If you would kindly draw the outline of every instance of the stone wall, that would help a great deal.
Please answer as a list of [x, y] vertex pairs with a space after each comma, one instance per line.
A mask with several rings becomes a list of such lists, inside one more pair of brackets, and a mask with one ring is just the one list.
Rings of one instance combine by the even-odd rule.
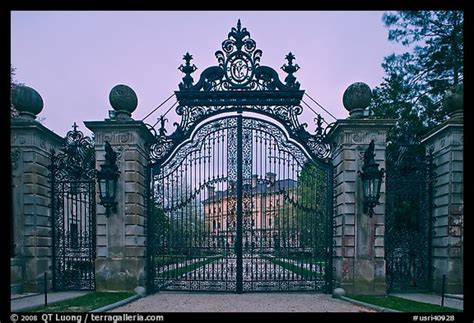
[[[97, 290], [118, 291], [133, 291], [136, 286], [145, 286], [146, 272], [146, 199], [147, 189], [146, 184], [148, 152], [145, 144], [152, 136], [142, 122], [132, 120], [124, 122], [108, 121], [97, 121], [85, 122], [86, 126], [94, 132], [96, 155], [96, 168], [100, 170], [100, 166], [104, 161], [106, 140], [118, 154], [117, 164], [120, 172], [117, 188], [117, 212], [106, 217], [105, 208], [98, 203], [97, 208], [97, 241], [96, 282]], [[96, 201], [101, 202], [98, 195]]]
[[393, 123], [387, 120], [350, 119], [346, 120], [338, 120], [328, 136], [332, 146], [332, 154], [334, 169], [334, 278], [336, 282], [336, 287], [343, 287], [348, 294], [361, 294], [382, 295], [386, 294], [385, 275], [384, 242], [385, 199], [385, 185], [382, 183], [380, 203], [374, 210], [375, 215], [371, 218], [363, 212], [361, 180], [358, 173], [362, 168], [364, 154], [371, 140], [375, 140], [376, 161], [381, 169], [385, 167], [386, 132]]
[[450, 119], [425, 136], [423, 140], [427, 153], [432, 153], [435, 170], [433, 200], [432, 249], [433, 289], [441, 293], [443, 276], [446, 275], [446, 292], [451, 293], [463, 293], [463, 287], [463, 119]]
[[46, 271], [51, 278], [51, 261], [52, 251], [49, 170], [51, 149], [58, 149], [62, 141], [60, 137], [36, 121], [19, 120], [12, 120], [11, 129], [12, 194], [13, 241], [15, 245], [11, 259], [11, 285], [12, 293], [35, 292], [44, 288], [42, 277]]

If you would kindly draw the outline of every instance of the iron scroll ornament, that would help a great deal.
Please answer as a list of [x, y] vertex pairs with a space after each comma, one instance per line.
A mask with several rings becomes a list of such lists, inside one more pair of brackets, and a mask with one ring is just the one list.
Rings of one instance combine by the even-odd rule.
[[60, 153], [56, 153], [54, 149], [51, 150], [51, 160], [52, 162], [49, 168], [54, 175], [57, 181], [66, 181], [70, 180], [81, 181], [95, 180], [95, 151], [93, 142], [91, 138], [84, 135], [81, 131], [77, 130], [77, 124], [73, 123], [73, 130], [69, 131], [63, 141], [63, 145], [60, 149]]
[[52, 284], [54, 290], [95, 290], [95, 273], [94, 264], [96, 248], [95, 219], [96, 214], [95, 201], [95, 151], [93, 142], [91, 138], [83, 135], [81, 131], [77, 130], [77, 126], [74, 122], [73, 130], [69, 131], [64, 139], [58, 153], [52, 148], [49, 167], [50, 172], [51, 215], [52, 259]]
[[192, 75], [198, 68], [190, 62], [193, 57], [188, 53], [182, 58], [186, 61], [178, 69], [185, 74], [179, 86], [179, 91], [174, 92], [179, 103], [175, 111], [181, 118], [180, 123], [174, 123], [175, 130], [171, 135], [166, 135], [164, 126], [165, 120], [161, 119], [161, 128], [156, 132], [155, 141], [151, 146], [151, 163], [161, 163], [167, 159], [179, 144], [188, 139], [198, 124], [210, 117], [227, 112], [253, 112], [267, 116], [281, 123], [291, 137], [299, 142], [315, 157], [319, 159], [327, 159], [330, 154], [330, 145], [326, 141], [319, 121], [315, 134], [310, 134], [306, 129], [307, 123], [300, 124], [298, 117], [304, 111], [300, 104], [304, 93], [294, 75], [300, 67], [293, 63], [295, 56], [290, 52], [286, 57], [288, 63], [282, 66], [282, 70], [288, 74], [284, 83], [280, 80], [278, 74], [272, 67], [259, 65], [263, 51], [258, 49], [255, 42], [246, 28], [241, 26], [240, 19], [228, 34], [228, 38], [222, 42], [222, 49], [215, 53], [219, 65], [208, 67], [202, 72], [198, 81], [194, 85]]

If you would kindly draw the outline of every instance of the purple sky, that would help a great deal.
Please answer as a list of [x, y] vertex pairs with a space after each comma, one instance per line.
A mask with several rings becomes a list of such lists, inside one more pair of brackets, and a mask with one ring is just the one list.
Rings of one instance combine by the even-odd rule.
[[[114, 11], [96, 12], [87, 11], [79, 12], [68, 11], [46, 12], [25, 11], [11, 13], [11, 61], [16, 70], [16, 79], [36, 89], [41, 95], [45, 104], [41, 114], [47, 127], [64, 137], [75, 120], [86, 134], [90, 134], [83, 124], [83, 120], [102, 120], [108, 116], [109, 105], [108, 96], [110, 89], [117, 84], [126, 84], [135, 90], [139, 101], [138, 108], [133, 114], [133, 119], [141, 119], [175, 91], [183, 75], [177, 68], [182, 62], [182, 55], [188, 50], [194, 57], [193, 63], [199, 68], [193, 75], [195, 82], [206, 67], [217, 64], [214, 54], [239, 18], [263, 52], [261, 64], [275, 68], [283, 81], [285, 73], [279, 69], [285, 62], [284, 57], [291, 50], [296, 56], [296, 62], [301, 68], [295, 75], [305, 91], [338, 118], [347, 118], [347, 113], [342, 104], [342, 95], [347, 86], [356, 81], [363, 81], [372, 88], [380, 84], [384, 75], [381, 65], [383, 57], [394, 52], [398, 53], [407, 50], [398, 44], [390, 43], [387, 39], [388, 30], [383, 25], [381, 11], [332, 11], [247, 11], [139, 12]], [[304, 105], [305, 111], [299, 121], [309, 123], [308, 131], [313, 131], [312, 113]], [[171, 100], [155, 114], [144, 121], [153, 125], [160, 113], [164, 113], [175, 101]], [[305, 97], [307, 102], [329, 122], [335, 121]], [[172, 111], [167, 116], [170, 120], [167, 126], [170, 131], [177, 115]]]

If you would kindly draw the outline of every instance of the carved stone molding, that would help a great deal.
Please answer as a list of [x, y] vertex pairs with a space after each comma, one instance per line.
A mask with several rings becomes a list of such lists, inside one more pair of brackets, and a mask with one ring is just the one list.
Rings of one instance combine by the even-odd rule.
[[11, 150], [11, 160], [12, 170], [16, 170], [18, 168], [20, 161], [21, 154], [21, 150], [17, 148], [15, 148]]
[[120, 146], [121, 145], [127, 144], [127, 145], [131, 144], [144, 145], [145, 141], [141, 138], [139, 136], [135, 136], [132, 131], [121, 132], [119, 128], [115, 131], [109, 131], [111, 130], [96, 133], [94, 139], [95, 145], [103, 145], [107, 141], [112, 145]]

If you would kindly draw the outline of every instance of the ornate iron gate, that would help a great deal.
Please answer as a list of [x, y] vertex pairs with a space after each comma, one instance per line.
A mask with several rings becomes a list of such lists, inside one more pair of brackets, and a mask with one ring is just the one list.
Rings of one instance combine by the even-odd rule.
[[211, 66], [204, 71], [195, 85], [191, 76], [196, 68], [190, 64], [192, 56], [187, 53], [184, 57], [186, 63], [179, 68], [185, 75], [176, 94], [179, 104], [176, 111], [182, 118], [175, 131], [167, 137], [164, 126], [166, 119], [161, 118], [161, 127], [156, 133], [156, 141], [151, 148], [149, 221], [148, 230], [148, 286], [151, 290], [260, 291], [330, 291], [332, 268], [332, 166], [329, 160], [329, 145], [325, 142], [320, 118], [315, 135], [308, 133], [297, 119], [302, 110], [300, 101], [304, 93], [293, 75], [299, 67], [293, 64], [294, 57], [291, 53], [287, 55], [288, 63], [281, 68], [288, 74], [283, 84], [272, 68], [258, 65], [262, 51], [257, 49], [247, 30], [239, 22], [222, 45], [223, 51], [215, 52], [220, 66]]
[[431, 256], [432, 208], [433, 172], [432, 157], [426, 155], [422, 145], [417, 142], [410, 142], [402, 139], [398, 141], [397, 149], [388, 149], [387, 158], [387, 178], [386, 186], [387, 190], [386, 205], [386, 231], [385, 235], [387, 268], [387, 285], [388, 291], [404, 291], [412, 289], [431, 290]]
[[96, 223], [95, 202], [95, 152], [92, 140], [88, 137], [84, 137], [82, 132], [78, 131], [75, 123], [74, 130], [68, 132], [60, 153], [52, 151], [50, 168], [51, 176], [51, 202], [53, 221], [52, 237], [53, 241], [53, 290], [95, 290], [95, 271], [94, 266], [95, 262], [96, 242], [95, 227]]

